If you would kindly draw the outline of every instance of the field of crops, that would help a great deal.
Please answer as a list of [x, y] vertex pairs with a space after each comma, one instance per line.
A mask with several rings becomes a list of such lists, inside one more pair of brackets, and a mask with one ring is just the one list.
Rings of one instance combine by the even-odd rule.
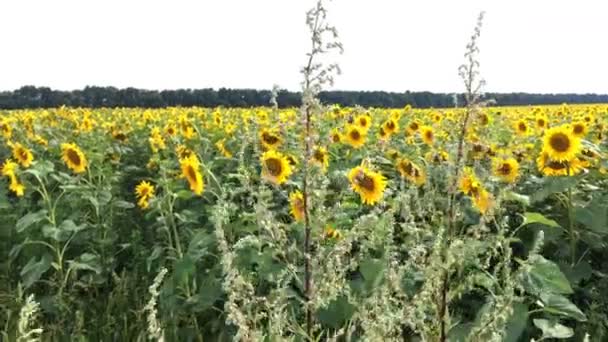
[[[608, 325], [608, 190], [607, 161], [608, 105], [465, 109], [375, 109], [328, 107], [310, 123], [315, 134], [306, 137], [300, 109], [254, 108], [80, 109], [66, 108], [4, 112], [0, 118], [2, 179], [0, 183], [0, 326], [5, 340], [11, 341], [42, 329], [45, 339], [134, 341], [163, 336], [167, 340], [299, 340], [308, 333], [321, 339], [386, 340], [435, 339], [447, 333], [451, 340], [526, 340], [553, 337], [606, 340]], [[461, 123], [464, 115], [471, 117], [466, 128]], [[312, 146], [308, 159], [305, 138]]]

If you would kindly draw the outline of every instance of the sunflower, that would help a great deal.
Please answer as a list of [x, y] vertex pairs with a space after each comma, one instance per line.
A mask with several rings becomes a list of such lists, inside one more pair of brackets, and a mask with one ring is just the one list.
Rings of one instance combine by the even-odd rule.
[[324, 230], [324, 234], [323, 234], [325, 239], [329, 239], [338, 240], [342, 238], [342, 234], [340, 232], [329, 225], [327, 225]]
[[588, 127], [586, 123], [581, 121], [579, 121], [571, 124], [571, 133], [577, 138], [583, 138], [587, 135], [588, 131]]
[[190, 157], [181, 159], [180, 164], [182, 176], [186, 178], [189, 184], [191, 190], [197, 195], [201, 195], [204, 190], [204, 183], [202, 175], [200, 171], [200, 163], [196, 155], [192, 154]]
[[18, 164], [9, 159], [7, 159], [1, 169], [1, 174], [9, 179], [9, 190], [15, 193], [16, 196], [21, 197], [24, 195], [25, 186], [19, 182], [16, 173], [18, 166]]
[[363, 202], [367, 204], [372, 205], [379, 201], [382, 198], [384, 190], [386, 186], [386, 180], [380, 173], [374, 172], [363, 166], [359, 166], [350, 170], [348, 174], [348, 178], [351, 184], [353, 190], [359, 194]]
[[538, 169], [543, 175], [548, 176], [572, 176], [580, 173], [583, 169], [583, 165], [578, 158], [574, 158], [568, 161], [561, 161], [553, 160], [547, 152], [543, 151], [536, 160]]
[[76, 173], [85, 173], [87, 165], [87, 161], [86, 157], [80, 148], [76, 144], [72, 143], [61, 143], [62, 155], [62, 159], [69, 169]]
[[175, 149], [175, 151], [178, 157], [178, 159], [186, 159], [192, 156], [193, 154], [193, 152], [186, 146], [182, 144], [179, 144]]
[[358, 116], [355, 119], [354, 123], [360, 127], [362, 129], [366, 131], [367, 130], [371, 127], [371, 124], [372, 120], [370, 116], [366, 114], [362, 114]]
[[276, 131], [268, 129], [263, 129], [260, 133], [260, 139], [263, 146], [268, 150], [275, 150], [282, 144], [282, 140], [280, 136]]
[[304, 218], [305, 213], [304, 210], [304, 198], [302, 193], [298, 189], [289, 195], [290, 211], [292, 215], [296, 221], [301, 222]]
[[397, 121], [392, 118], [390, 118], [384, 122], [382, 126], [382, 129], [389, 135], [397, 133], [399, 129], [399, 125]]
[[412, 135], [418, 131], [421, 125], [417, 120], [414, 120], [410, 122], [409, 123], [406, 130], [406, 132], [410, 135]]
[[8, 119], [4, 119], [0, 121], [0, 132], [5, 139], [8, 140], [12, 137], [12, 128], [10, 123]]
[[479, 113], [477, 117], [478, 121], [482, 126], [486, 126], [490, 123], [490, 119], [487, 113], [482, 113], [484, 112], [480, 113]]
[[149, 200], [155, 196], [155, 189], [153, 185], [146, 181], [142, 181], [135, 187], [135, 193], [138, 200], [137, 204], [141, 208], [146, 210], [149, 206]]
[[318, 165], [324, 171], [326, 171], [328, 167], [329, 163], [329, 155], [326, 148], [322, 147], [316, 147], [313, 152], [311, 162], [314, 164]]
[[401, 176], [405, 178], [416, 185], [419, 186], [424, 184], [426, 180], [426, 176], [423, 170], [419, 167], [407, 159], [403, 158], [398, 160], [396, 165], [397, 169], [401, 175]]
[[12, 146], [12, 153], [13, 157], [17, 160], [22, 167], [27, 168], [32, 164], [34, 158], [32, 152], [21, 144], [17, 143]]
[[471, 196], [474, 205], [481, 214], [485, 214], [491, 207], [493, 203], [492, 195], [484, 188], [478, 187], [473, 189]]
[[467, 195], [469, 195], [474, 187], [478, 187], [479, 182], [476, 177], [473, 171], [470, 167], [465, 167], [464, 172], [459, 181], [459, 187], [460, 191]]
[[337, 128], [333, 128], [330, 134], [330, 139], [331, 143], [339, 143], [343, 140], [342, 135]]
[[177, 134], [177, 130], [174, 124], [175, 123], [170, 122], [165, 126], [164, 131], [166, 135], [172, 137], [176, 135]]
[[536, 116], [535, 120], [536, 128], [540, 130], [542, 130], [546, 128], [548, 124], [548, 120], [546, 116], [544, 115], [540, 114]]
[[261, 156], [262, 172], [262, 177], [272, 183], [276, 184], [280, 184], [284, 183], [291, 174], [292, 170], [288, 160], [284, 155], [276, 151], [271, 150], [266, 152]]
[[424, 143], [428, 145], [432, 145], [434, 141], [434, 133], [433, 128], [429, 126], [424, 125], [420, 127], [420, 131], [421, 137]]
[[430, 151], [425, 154], [425, 158], [429, 163], [436, 164], [441, 164], [448, 161], [449, 160], [449, 156], [447, 152], [442, 150], [438, 151]]
[[156, 153], [160, 150], [164, 150], [166, 147], [165, 141], [161, 134], [160, 135], [160, 130], [158, 127], [154, 127], [151, 132], [151, 134], [149, 138], [149, 143], [151, 148], [154, 153]]
[[579, 138], [573, 135], [572, 131], [566, 124], [561, 126], [555, 127], [548, 129], [545, 133], [544, 138], [543, 151], [546, 152], [549, 158], [554, 161], [561, 162], [572, 160], [575, 158], [577, 153], [580, 152], [581, 147], [581, 143]]
[[511, 157], [507, 158], [495, 158], [493, 161], [493, 171], [494, 175], [503, 181], [509, 183], [513, 183], [517, 179], [519, 172], [519, 164], [516, 159]]
[[232, 157], [232, 153], [226, 148], [224, 143], [225, 141], [225, 139], [220, 139], [222, 140], [217, 141], [215, 145], [216, 147], [222, 155], [226, 158], [230, 158]]
[[528, 125], [524, 119], [519, 119], [521, 120], [516, 121], [514, 125], [516, 127], [514, 127], [517, 134], [517, 135], [522, 136], [524, 136], [528, 134], [529, 133], [529, 129]]
[[357, 149], [361, 147], [365, 144], [366, 136], [366, 132], [359, 127], [355, 125], [349, 125], [346, 130], [345, 139], [346, 143]]

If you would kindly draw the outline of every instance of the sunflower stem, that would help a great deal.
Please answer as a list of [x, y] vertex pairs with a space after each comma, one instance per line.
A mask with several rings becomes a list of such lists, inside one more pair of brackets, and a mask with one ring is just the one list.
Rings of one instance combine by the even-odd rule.
[[[568, 216], [569, 226], [570, 249], [571, 263], [573, 267], [576, 263], [576, 251], [577, 241], [575, 232], [574, 221], [573, 207], [572, 194], [572, 186], [568, 186], [567, 197]], [[567, 173], [570, 173], [569, 169]]]

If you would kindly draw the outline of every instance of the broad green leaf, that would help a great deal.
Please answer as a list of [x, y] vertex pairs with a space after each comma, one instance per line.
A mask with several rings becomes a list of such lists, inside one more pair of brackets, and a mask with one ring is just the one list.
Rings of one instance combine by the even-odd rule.
[[372, 289], [381, 282], [384, 274], [385, 268], [385, 263], [383, 260], [373, 259], [367, 259], [360, 263], [360, 271], [365, 281], [366, 285], [368, 289]]
[[16, 224], [16, 230], [20, 233], [32, 225], [41, 221], [46, 218], [47, 212], [47, 210], [43, 209], [36, 212], [30, 213], [29, 213], [19, 219]]
[[573, 291], [567, 279], [556, 264], [539, 255], [531, 255], [529, 261], [530, 265], [530, 269], [523, 274], [523, 284], [526, 290], [531, 293], [537, 295], [547, 292], [562, 294], [571, 294]]
[[534, 223], [541, 224], [546, 226], [559, 228], [560, 226], [558, 223], [553, 220], [547, 218], [541, 214], [539, 213], [531, 212], [527, 212], [523, 214], [524, 219], [524, 223], [522, 225], [532, 224]]
[[583, 322], [587, 320], [585, 314], [574, 304], [570, 300], [565, 297], [561, 295], [549, 293], [541, 293], [540, 298], [544, 305], [545, 311], [550, 312], [556, 314], [560, 314], [577, 320]]
[[575, 220], [579, 223], [583, 224], [586, 228], [600, 234], [608, 234], [608, 197], [597, 197], [599, 198], [594, 198], [588, 206], [584, 208], [575, 208]]
[[39, 280], [44, 273], [51, 267], [52, 262], [52, 258], [50, 254], [45, 253], [42, 258], [36, 260], [36, 257], [32, 257], [29, 261], [23, 268], [20, 273], [24, 287], [26, 289]]
[[132, 203], [127, 201], [121, 200], [119, 200], [114, 202], [114, 206], [117, 208], [127, 209], [131, 209], [135, 207], [136, 206]]
[[541, 202], [551, 195], [555, 193], [565, 192], [568, 188], [574, 186], [578, 183], [579, 179], [578, 177], [545, 177], [540, 180], [541, 187], [534, 192], [530, 197], [531, 203]]
[[533, 322], [536, 327], [542, 330], [543, 334], [542, 338], [545, 339], [552, 338], [563, 339], [572, 337], [574, 335], [574, 331], [570, 328], [563, 325], [557, 322], [544, 319], [533, 319]]
[[519, 338], [525, 329], [527, 325], [528, 317], [528, 306], [523, 303], [513, 303], [513, 312], [506, 324], [506, 333], [504, 337], [504, 342], [517, 342]]
[[319, 309], [317, 313], [319, 321], [323, 324], [335, 329], [337, 329], [344, 325], [352, 316], [354, 314], [356, 307], [352, 304], [351, 304], [345, 296], [341, 296], [329, 303], [327, 307]]
[[187, 282], [191, 276], [195, 273], [196, 267], [194, 263], [191, 258], [187, 254], [180, 260], [176, 261], [173, 276], [175, 281], [179, 284], [183, 284]]

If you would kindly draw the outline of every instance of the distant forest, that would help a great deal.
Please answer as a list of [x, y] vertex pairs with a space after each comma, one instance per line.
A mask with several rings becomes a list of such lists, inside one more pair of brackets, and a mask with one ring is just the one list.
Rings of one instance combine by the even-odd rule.
[[[173, 106], [232, 107], [247, 107], [266, 106], [270, 104], [271, 94], [270, 90], [238, 89], [186, 89], [157, 91], [132, 88], [120, 89], [113, 87], [102, 87], [90, 86], [81, 90], [67, 91], [53, 90], [47, 87], [25, 86], [17, 90], [0, 92], [0, 109], [47, 108], [58, 107], [64, 105], [74, 107], [148, 107], [153, 108]], [[399, 108], [408, 105], [418, 108], [454, 107], [454, 94], [406, 91], [402, 93], [378, 91], [325, 91], [318, 96], [324, 104], [338, 104], [344, 106], [354, 106], [392, 108]], [[608, 103], [608, 95], [594, 94], [544, 94], [522, 93], [486, 93], [484, 99], [494, 99], [496, 106], [577, 103]], [[278, 94], [277, 101], [280, 107], [295, 107], [300, 105], [300, 93], [281, 90]], [[464, 105], [463, 95], [457, 94], [458, 106]]]

